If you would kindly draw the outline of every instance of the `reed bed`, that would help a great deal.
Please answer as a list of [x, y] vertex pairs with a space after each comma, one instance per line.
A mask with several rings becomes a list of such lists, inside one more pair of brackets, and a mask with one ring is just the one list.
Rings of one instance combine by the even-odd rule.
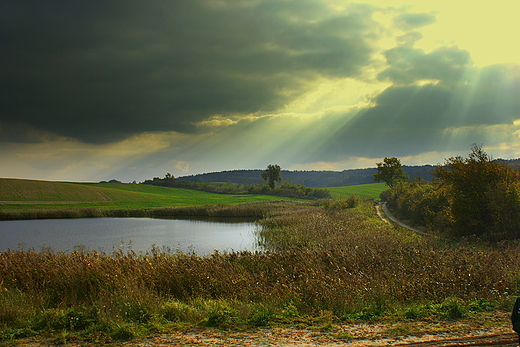
[[288, 322], [327, 315], [337, 320], [366, 319], [395, 315], [405, 318], [461, 317], [472, 311], [509, 305], [519, 286], [520, 263], [517, 256], [520, 250], [519, 243], [510, 243], [492, 248], [473, 244], [444, 244], [394, 228], [376, 219], [371, 202], [358, 201], [352, 208], [352, 200], [348, 203], [304, 204], [272, 203], [263, 210], [261, 241], [274, 250], [269, 252], [249, 252], [217, 253], [203, 258], [193, 253], [184, 254], [156, 248], [141, 254], [120, 251], [111, 254], [77, 251], [70, 253], [53, 252], [49, 250], [11, 250], [0, 253], [0, 338], [6, 339], [41, 332], [64, 332], [109, 340], [130, 338], [144, 331], [180, 324], [217, 326], [240, 325], [261, 325]]
[[215, 217], [256, 217], [260, 218], [270, 211], [282, 209], [289, 205], [294, 206], [298, 205], [305, 206], [319, 205], [319, 201], [311, 201], [295, 202], [280, 200], [273, 200], [271, 201], [254, 202], [232, 205], [223, 204], [195, 205], [181, 207], [159, 208], [118, 208], [114, 209], [110, 208], [85, 207], [81, 208], [48, 208], [24, 210], [0, 210], [0, 220], [17, 220], [40, 219], [75, 218], [125, 217], [183, 217], [192, 216]]

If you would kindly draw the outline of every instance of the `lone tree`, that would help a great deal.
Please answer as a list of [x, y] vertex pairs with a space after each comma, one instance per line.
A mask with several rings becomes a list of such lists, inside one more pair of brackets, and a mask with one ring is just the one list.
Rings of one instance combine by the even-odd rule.
[[484, 152], [480, 146], [473, 144], [471, 153], [467, 159], [459, 156], [447, 159], [445, 165], [439, 165], [432, 173], [440, 183], [449, 198], [449, 215], [453, 222], [456, 235], [470, 235], [485, 236], [492, 239], [509, 238], [518, 238], [520, 234], [520, 183], [518, 179], [519, 172], [506, 164], [493, 160]]
[[262, 172], [261, 177], [262, 179], [268, 182], [269, 188], [274, 189], [276, 181], [280, 181], [282, 180], [281, 173], [281, 169], [279, 165], [271, 165], [271, 164]]
[[399, 182], [405, 181], [408, 177], [404, 171], [401, 165], [400, 160], [395, 157], [385, 157], [383, 161], [384, 162], [376, 163], [377, 167], [377, 173], [373, 175], [375, 181], [381, 181], [385, 182], [387, 186], [392, 187]]

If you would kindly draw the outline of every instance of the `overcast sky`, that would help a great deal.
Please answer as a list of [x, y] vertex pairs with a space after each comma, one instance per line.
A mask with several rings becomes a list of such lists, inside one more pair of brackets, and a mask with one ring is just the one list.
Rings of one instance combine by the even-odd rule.
[[481, 3], [471, 1], [375, 0], [367, 3], [338, 0], [78, 0], [4, 0], [0, 4], [0, 177], [79, 181], [119, 180], [140, 181], [170, 172], [175, 176], [235, 169], [262, 169], [272, 163], [289, 170], [341, 170], [375, 166], [382, 158], [395, 156], [408, 165], [437, 164], [454, 155], [467, 155], [475, 142], [495, 158], [520, 158], [520, 47], [518, 43], [520, 3], [504, 0]]

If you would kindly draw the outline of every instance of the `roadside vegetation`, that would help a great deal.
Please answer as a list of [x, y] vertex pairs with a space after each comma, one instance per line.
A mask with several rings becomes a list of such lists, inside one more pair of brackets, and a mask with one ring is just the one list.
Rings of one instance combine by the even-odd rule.
[[432, 172], [435, 181], [427, 181], [416, 179], [410, 182], [399, 181], [381, 195], [383, 200], [387, 201], [388, 206], [398, 218], [412, 225], [422, 227], [427, 231], [434, 232], [441, 236], [461, 238], [473, 237], [490, 242], [500, 242], [504, 240], [515, 240], [520, 238], [520, 171], [499, 161], [495, 161], [478, 146], [474, 145], [468, 157], [464, 158], [459, 156], [447, 159], [445, 164], [437, 166]]

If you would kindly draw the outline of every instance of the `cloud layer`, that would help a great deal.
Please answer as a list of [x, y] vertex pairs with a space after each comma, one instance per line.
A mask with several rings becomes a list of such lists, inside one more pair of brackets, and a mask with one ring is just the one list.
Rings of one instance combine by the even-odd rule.
[[[318, 1], [215, 1], [209, 0], [143, 1], [62, 1], [8, 0], [1, 3], [0, 44], [2, 51], [0, 62], [0, 123], [16, 123], [88, 142], [110, 142], [146, 131], [164, 131], [193, 132], [197, 130], [195, 124], [217, 115], [245, 115], [253, 113], [274, 112], [307, 90], [309, 83], [321, 77], [357, 77], [370, 62], [374, 47], [370, 46], [378, 26], [371, 19], [371, 8], [358, 6], [348, 13], [334, 14]], [[19, 141], [27, 141], [27, 136], [22, 133]]]
[[379, 8], [368, 5], [352, 5], [340, 11], [325, 0], [231, 0], [120, 1], [7, 0], [0, 3], [0, 158], [5, 164], [0, 176], [17, 176], [16, 172], [35, 172], [24, 177], [62, 178], [73, 172], [81, 178], [139, 180], [171, 171], [174, 175], [240, 168], [261, 168], [276, 162], [284, 168], [348, 168], [341, 165], [375, 162], [386, 156], [434, 158], [433, 153], [464, 153], [473, 142], [515, 153], [520, 131], [520, 67], [516, 65], [493, 65], [480, 68], [473, 66], [471, 52], [450, 43], [428, 50], [420, 47], [426, 28], [437, 25], [435, 14], [412, 12], [407, 8]]

